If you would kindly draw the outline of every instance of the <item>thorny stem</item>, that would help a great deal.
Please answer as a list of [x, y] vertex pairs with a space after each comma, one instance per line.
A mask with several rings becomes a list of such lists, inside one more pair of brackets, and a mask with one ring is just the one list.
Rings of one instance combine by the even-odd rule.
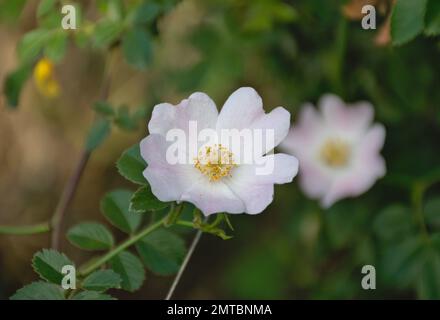
[[[51, 240], [51, 248], [58, 250], [60, 246], [61, 234], [63, 223], [67, 213], [67, 210], [74, 197], [82, 175], [92, 152], [84, 148], [84, 149], [73, 173], [70, 177], [65, 187], [59, 200], [51, 220], [51, 226], [53, 230]], [[104, 100], [108, 98], [111, 79], [110, 76], [109, 68], [110, 63], [107, 61], [105, 68], [104, 75], [104, 79], [101, 87], [100, 100]]]
[[0, 234], [15, 235], [30, 235], [34, 234], [43, 233], [50, 231], [50, 224], [49, 222], [46, 222], [42, 223], [33, 225], [17, 226], [0, 226]]
[[51, 221], [51, 225], [53, 229], [51, 240], [51, 247], [55, 249], [59, 249], [60, 243], [60, 235], [63, 224], [67, 211], [67, 209], [71, 202], [74, 196], [81, 177], [90, 156], [90, 152], [85, 150], [84, 150], [76, 167], [74, 172], [69, 179], [65, 187], [57, 205], [53, 216]]

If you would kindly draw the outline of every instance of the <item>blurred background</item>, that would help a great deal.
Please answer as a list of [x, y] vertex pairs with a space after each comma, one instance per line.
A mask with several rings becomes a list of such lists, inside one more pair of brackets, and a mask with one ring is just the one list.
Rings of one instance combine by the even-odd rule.
[[[145, 111], [138, 123], [126, 131], [115, 125], [110, 136], [91, 156], [65, 221], [66, 228], [83, 220], [103, 221], [99, 207], [100, 198], [111, 189], [123, 187], [134, 190], [134, 186], [119, 176], [115, 164], [121, 153], [147, 134], [146, 126], [153, 106], [160, 102], [176, 103], [195, 91], [207, 92], [220, 107], [231, 92], [241, 86], [253, 86], [263, 98], [266, 111], [280, 105], [291, 111], [293, 122], [303, 102], [317, 102], [322, 93], [336, 93], [346, 101], [369, 100], [375, 107], [375, 121], [385, 124], [387, 135], [383, 153], [388, 173], [361, 197], [340, 201], [328, 210], [322, 210], [316, 202], [305, 197], [296, 182], [276, 187], [274, 202], [259, 216], [231, 215], [234, 238], [225, 241], [210, 235], [203, 236], [176, 292], [176, 298], [189, 299], [245, 298], [252, 299], [347, 299], [440, 298], [440, 161], [439, 157], [440, 121], [440, 43], [438, 37], [421, 34], [396, 44], [391, 37], [390, 18], [394, 1], [380, 0], [311, 0], [283, 1], [279, 0], [87, 1], [58, 1], [74, 4], [79, 11], [78, 29], [66, 31], [66, 39], [53, 42], [43, 54], [49, 59], [50, 81], [42, 84], [37, 72], [28, 71], [19, 86], [18, 100], [7, 84], [2, 92], [0, 110], [0, 225], [23, 225], [46, 221], [51, 217], [64, 186], [81, 155], [84, 140], [94, 118], [93, 103], [99, 100], [106, 60], [111, 58], [108, 103], [128, 112]], [[40, 1], [0, 0], [0, 83], [6, 83], [10, 74], [21, 68], [35, 70], [35, 59], [30, 68], [26, 58], [39, 48], [24, 48], [24, 35], [34, 30], [59, 27], [59, 19], [39, 10]], [[20, 287], [38, 278], [29, 265], [34, 252], [49, 246], [49, 235], [0, 236], [0, 299], [6, 299]], [[149, 272], [142, 289], [132, 294], [116, 292], [115, 296], [128, 299], [164, 298], [173, 277], [160, 277]], [[363, 4], [374, 4], [377, 10], [377, 30], [363, 30], [361, 26]], [[376, 266], [377, 290], [363, 290], [361, 268], [368, 264]], [[71, 259], [81, 262], [92, 256], [73, 247], [64, 239], [62, 249]], [[111, 23], [135, 15], [134, 21], [119, 28]], [[147, 3], [155, 5], [157, 10], [135, 11]], [[142, 32], [124, 40], [131, 27]], [[38, 46], [38, 36], [27, 40]], [[193, 233], [183, 234], [189, 243]], [[124, 236], [114, 230], [120, 240]]]

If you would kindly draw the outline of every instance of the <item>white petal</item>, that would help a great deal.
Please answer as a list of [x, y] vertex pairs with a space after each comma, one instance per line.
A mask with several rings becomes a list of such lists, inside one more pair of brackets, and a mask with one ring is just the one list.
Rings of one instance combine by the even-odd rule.
[[374, 155], [379, 152], [382, 148], [385, 140], [385, 129], [383, 125], [379, 124], [374, 124], [367, 132], [365, 136], [360, 142], [359, 155], [363, 157], [368, 157], [368, 155]]
[[372, 187], [378, 178], [382, 177], [385, 173], [385, 162], [381, 156], [378, 156], [374, 159], [370, 159], [370, 161], [363, 166], [363, 170], [354, 170], [349, 174], [346, 175], [342, 178], [338, 179], [334, 182], [321, 201], [322, 206], [325, 208], [329, 207], [339, 200], [348, 197], [355, 197], [361, 195]]
[[165, 136], [170, 129], [178, 127], [177, 122], [178, 118], [177, 116], [178, 110], [184, 109], [188, 102], [188, 100], [186, 99], [181, 101], [178, 105], [174, 105], [167, 103], [162, 103], [155, 106], [152, 113], [151, 118], [148, 124], [148, 129], [150, 134], [159, 134]]
[[178, 164], [172, 165], [167, 162], [166, 157], [166, 151], [169, 145], [163, 136], [155, 134], [148, 136], [141, 141], [140, 145], [141, 155], [148, 165], [143, 174], [149, 183], [153, 193], [160, 201], [178, 201], [185, 190], [189, 189], [199, 176], [199, 172], [192, 165]]
[[249, 87], [243, 87], [238, 89], [233, 93], [229, 97], [223, 106], [218, 117], [217, 129], [236, 129], [240, 130], [244, 128], [249, 128], [252, 123], [260, 116], [264, 114], [262, 99], [254, 89]]
[[385, 161], [379, 153], [383, 145], [385, 137], [385, 128], [381, 125], [377, 124], [368, 130], [366, 135], [359, 144], [356, 149], [356, 153], [353, 167], [349, 169], [346, 173], [335, 179], [331, 187], [322, 199], [322, 205], [327, 208], [340, 199], [347, 197], [355, 197], [365, 192], [371, 188], [377, 180], [385, 175], [386, 171]]
[[178, 128], [188, 132], [189, 122], [190, 120], [197, 121], [197, 126], [199, 131], [205, 128], [211, 128], [215, 129], [218, 113], [215, 103], [206, 94], [197, 92], [193, 94], [187, 99], [181, 101], [178, 105], [174, 105], [167, 103], [163, 103], [155, 106], [153, 110], [151, 119], [148, 125], [148, 127], [150, 134], [160, 134], [165, 136], [170, 129]]
[[298, 157], [302, 163], [301, 157], [309, 154], [315, 151], [314, 147], [321, 142], [323, 138], [324, 126], [323, 120], [320, 114], [318, 114], [312, 104], [306, 104], [301, 109], [296, 124], [290, 130], [286, 138], [281, 142], [280, 148], [287, 151], [292, 154]]
[[321, 197], [328, 191], [331, 186], [332, 182], [332, 176], [327, 173], [329, 172], [322, 170], [321, 166], [314, 162], [304, 161], [300, 159], [300, 176], [299, 183], [301, 188], [306, 195], [311, 198], [316, 199]]
[[216, 105], [210, 97], [204, 93], [196, 92], [191, 95], [188, 99], [188, 104], [186, 109], [188, 121], [197, 121], [199, 130], [207, 128], [215, 129], [217, 121], [218, 115], [218, 111]]
[[261, 213], [273, 200], [274, 188], [274, 184], [281, 184], [291, 182], [298, 172], [298, 162], [295, 157], [284, 154], [278, 154], [262, 157], [268, 162], [273, 163], [271, 174], [262, 175], [258, 175], [257, 167], [254, 165], [243, 165], [238, 167], [233, 170], [230, 178], [225, 179], [225, 182], [238, 197], [244, 201], [246, 208], [246, 213], [253, 214]]
[[323, 116], [328, 127], [336, 133], [344, 135], [349, 135], [352, 137], [356, 138], [360, 135], [364, 134], [371, 122], [374, 115], [374, 110], [372, 105], [367, 102], [361, 102], [351, 105], [347, 105], [338, 97], [334, 95], [324, 95], [319, 102], [319, 106], [323, 114]]
[[[262, 147], [263, 153], [260, 155], [263, 155], [272, 150], [283, 141], [286, 137], [289, 131], [290, 125], [290, 114], [287, 110], [282, 107], [277, 107], [268, 114], [264, 114], [259, 117], [254, 121], [250, 127], [251, 130], [258, 129], [262, 130], [262, 134], [263, 140], [257, 143], [262, 143], [263, 149]], [[268, 130], [273, 130], [273, 136], [267, 136]], [[266, 137], [270, 137], [273, 138], [273, 141], [270, 140], [266, 141]]]
[[221, 181], [213, 182], [209, 181], [207, 177], [201, 176], [195, 184], [182, 195], [181, 200], [191, 202], [204, 213], [205, 216], [215, 213], [223, 212], [232, 213], [241, 213], [245, 211], [243, 201], [239, 198], [230, 190], [228, 186]]

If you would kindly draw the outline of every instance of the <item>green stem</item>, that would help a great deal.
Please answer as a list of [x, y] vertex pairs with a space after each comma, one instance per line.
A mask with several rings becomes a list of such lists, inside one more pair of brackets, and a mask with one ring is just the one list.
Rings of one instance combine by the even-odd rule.
[[155, 223], [149, 225], [141, 231], [126, 240], [110, 251], [106, 254], [89, 264], [82, 267], [80, 271], [80, 275], [84, 276], [89, 274], [107, 262], [115, 256], [140, 240], [150, 233], [162, 226], [165, 222], [166, 218], [164, 218]]
[[411, 196], [412, 200], [413, 211], [417, 222], [418, 223], [423, 236], [425, 239], [429, 239], [429, 234], [426, 225], [423, 212], [423, 195], [426, 189], [426, 184], [422, 183], [416, 183], [413, 188]]
[[45, 222], [39, 224], [23, 226], [0, 226], [0, 234], [17, 235], [30, 235], [48, 232], [50, 231], [50, 224], [49, 222]]
[[51, 224], [52, 228], [51, 247], [54, 249], [58, 250], [60, 246], [61, 238], [61, 233], [63, 225], [64, 220], [66, 216], [68, 208], [72, 201], [74, 197], [81, 178], [90, 157], [90, 152], [84, 149], [80, 158], [73, 173], [70, 177], [62, 193], [52, 217]]
[[[196, 234], [185, 257], [173, 282], [166, 296], [165, 300], [170, 300], [173, 295], [178, 284], [188, 264], [195, 249], [198, 244], [203, 233], [202, 229], [198, 229]], [[186, 221], [177, 221], [177, 224], [186, 225], [187, 225]], [[203, 222], [207, 223], [209, 218], [207, 217], [206, 217]], [[191, 223], [189, 224], [192, 226], [195, 224]], [[199, 209], [195, 209], [195, 211], [197, 210]], [[181, 223], [185, 222], [185, 224]]]
[[[64, 222], [68, 212], [69, 207], [76, 193], [79, 183], [87, 164], [93, 150], [88, 150], [85, 145], [82, 154], [76, 166], [75, 170], [69, 178], [58, 202], [53, 215], [51, 223], [52, 228], [51, 247], [54, 249], [59, 250], [61, 245], [61, 235]], [[109, 96], [111, 80], [111, 74], [110, 70], [115, 54], [111, 51], [105, 64], [103, 80], [100, 91], [99, 100], [106, 100]]]
[[178, 219], [183, 209], [183, 203], [177, 205], [176, 209], [173, 204], [172, 208], [171, 206], [170, 212], [166, 221], [165, 224], [167, 227], [175, 223]]
[[193, 222], [189, 221], [180, 220], [175, 223], [178, 225], [179, 225], [187, 227], [193, 228], [195, 227]]

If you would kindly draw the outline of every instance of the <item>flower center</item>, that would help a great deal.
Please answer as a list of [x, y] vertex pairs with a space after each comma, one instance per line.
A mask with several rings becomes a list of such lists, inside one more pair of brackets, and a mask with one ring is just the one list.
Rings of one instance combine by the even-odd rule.
[[200, 149], [197, 156], [195, 160], [195, 166], [200, 172], [208, 177], [210, 181], [217, 181], [226, 176], [230, 176], [230, 172], [236, 165], [233, 160], [233, 154], [226, 148], [220, 144], [215, 144], [212, 146], [205, 146]]
[[344, 166], [348, 163], [349, 158], [350, 154], [350, 149], [348, 144], [343, 141], [339, 139], [328, 139], [321, 148], [320, 153], [320, 158], [324, 163], [330, 167], [336, 168]]

